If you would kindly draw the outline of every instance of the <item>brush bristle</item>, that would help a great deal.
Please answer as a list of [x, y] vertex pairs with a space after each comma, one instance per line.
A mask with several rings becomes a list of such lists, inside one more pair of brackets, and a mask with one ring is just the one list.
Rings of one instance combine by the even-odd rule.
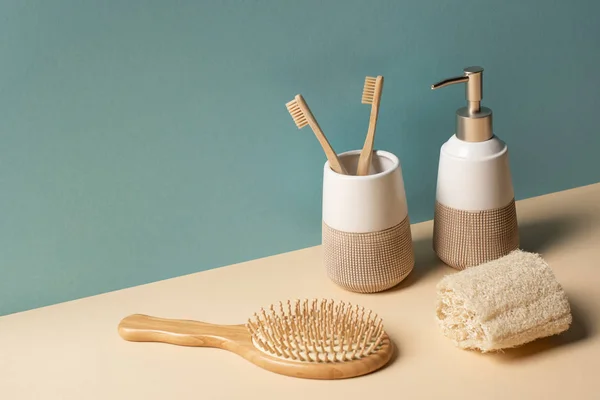
[[366, 76], [365, 80], [362, 97], [362, 104], [372, 104], [374, 100], [375, 90], [377, 78], [376, 77], [372, 77]]
[[286, 107], [292, 117], [297, 127], [300, 129], [307, 125], [308, 125], [308, 121], [305, 116], [296, 99], [286, 103]]
[[342, 302], [337, 303], [332, 300], [306, 300], [287, 301], [286, 305], [280, 302], [276, 310], [272, 304], [267, 312], [263, 309], [246, 323], [255, 347], [272, 356], [302, 362], [314, 362], [321, 363], [344, 362], [365, 358], [378, 351], [382, 344], [385, 336], [382, 319], [361, 307]]

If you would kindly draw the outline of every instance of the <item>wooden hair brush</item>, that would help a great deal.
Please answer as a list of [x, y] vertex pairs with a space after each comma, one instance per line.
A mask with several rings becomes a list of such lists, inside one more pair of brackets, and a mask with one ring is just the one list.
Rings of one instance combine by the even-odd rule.
[[128, 316], [119, 323], [118, 332], [124, 340], [142, 342], [160, 342], [185, 346], [215, 347], [231, 351], [260, 367], [275, 373], [296, 377], [314, 379], [339, 379], [355, 377], [372, 372], [384, 366], [391, 358], [394, 347], [384, 330], [382, 319], [361, 307], [342, 302], [310, 300], [305, 300], [284, 303], [280, 302], [276, 308], [272, 304], [267, 312], [262, 309], [242, 325], [217, 325], [194, 321], [162, 319], [139, 314]]
[[367, 76], [365, 80], [362, 97], [362, 104], [371, 104], [371, 111], [367, 135], [360, 155], [356, 174], [360, 176], [368, 175], [372, 157], [377, 122], [381, 95], [384, 81], [383, 76], [371, 77]]
[[325, 153], [330, 165], [331, 169], [340, 174], [347, 174], [346, 170], [338, 158], [336, 153], [327, 139], [301, 94], [294, 96], [296, 97], [285, 105], [299, 130], [307, 125], [310, 126], [321, 145], [322, 148]]

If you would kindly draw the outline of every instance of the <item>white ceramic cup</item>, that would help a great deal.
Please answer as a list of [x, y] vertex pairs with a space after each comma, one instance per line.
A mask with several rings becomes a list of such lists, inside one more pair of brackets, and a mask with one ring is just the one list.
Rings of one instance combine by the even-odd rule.
[[340, 161], [351, 175], [338, 174], [331, 169], [328, 162], [324, 166], [322, 215], [323, 221], [323, 241], [325, 265], [330, 278], [339, 285], [349, 290], [359, 292], [371, 292], [380, 291], [395, 286], [409, 274], [414, 265], [414, 257], [406, 197], [400, 161], [394, 154], [380, 150], [374, 151], [369, 176], [353, 176], [357, 168], [360, 150], [355, 150], [338, 155]]

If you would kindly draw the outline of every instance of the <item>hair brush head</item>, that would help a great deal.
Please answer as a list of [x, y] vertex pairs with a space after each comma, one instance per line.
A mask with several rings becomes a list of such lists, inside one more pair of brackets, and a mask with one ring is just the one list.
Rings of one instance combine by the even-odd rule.
[[271, 305], [268, 313], [263, 309], [248, 320], [247, 327], [257, 348], [272, 356], [303, 362], [344, 362], [362, 359], [378, 351], [385, 335], [382, 319], [372, 312], [361, 307], [342, 302], [310, 300], [304, 299], [303, 301], [297, 300], [293, 303], [288, 300], [286, 307], [280, 302], [277, 310]]

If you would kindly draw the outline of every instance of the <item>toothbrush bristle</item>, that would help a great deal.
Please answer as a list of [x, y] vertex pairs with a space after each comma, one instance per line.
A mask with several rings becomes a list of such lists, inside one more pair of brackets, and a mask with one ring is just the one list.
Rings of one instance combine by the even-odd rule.
[[377, 78], [375, 77], [371, 77], [367, 76], [365, 79], [364, 87], [362, 97], [362, 104], [372, 104], [374, 100], [375, 90]]
[[305, 116], [298, 103], [295, 99], [285, 104], [288, 111], [292, 117], [297, 127], [300, 129], [307, 125], [308, 125], [308, 121]]

